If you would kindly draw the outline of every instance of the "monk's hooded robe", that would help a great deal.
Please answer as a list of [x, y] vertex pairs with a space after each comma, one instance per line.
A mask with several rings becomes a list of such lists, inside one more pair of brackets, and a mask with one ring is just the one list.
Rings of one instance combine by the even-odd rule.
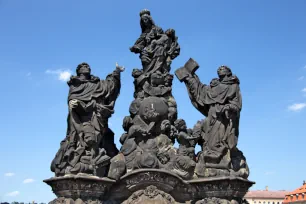
[[[81, 157], [84, 153], [86, 143], [91, 144], [96, 143], [99, 149], [106, 153], [105, 157], [109, 158], [117, 154], [118, 150], [114, 144], [114, 133], [108, 127], [108, 119], [114, 111], [113, 109], [120, 90], [120, 72], [117, 70], [107, 76], [105, 80], [101, 80], [97, 77], [91, 75], [89, 79], [82, 79], [77, 76], [73, 76], [68, 83], [69, 87], [68, 104], [70, 100], [78, 100], [78, 106], [71, 110], [69, 110], [67, 121], [68, 125], [66, 138], [61, 142], [61, 146], [54, 159], [51, 165], [51, 170], [57, 174], [55, 175], [61, 175], [65, 174], [65, 169], [69, 166], [73, 168], [76, 164], [80, 162]], [[81, 142], [79, 135], [81, 132], [85, 135]], [[97, 151], [95, 157], [100, 153]], [[77, 155], [75, 155], [74, 151], [77, 151]], [[81, 149], [77, 147], [82, 146]]]
[[239, 132], [238, 131], [240, 113], [242, 106], [242, 99], [239, 86], [239, 79], [235, 76], [227, 76], [222, 79], [213, 79], [209, 85], [202, 84], [196, 74], [189, 78], [185, 82], [188, 90], [189, 96], [195, 108], [207, 117], [202, 123], [202, 142], [201, 142], [205, 163], [209, 163], [218, 164], [226, 152], [236, 147]]

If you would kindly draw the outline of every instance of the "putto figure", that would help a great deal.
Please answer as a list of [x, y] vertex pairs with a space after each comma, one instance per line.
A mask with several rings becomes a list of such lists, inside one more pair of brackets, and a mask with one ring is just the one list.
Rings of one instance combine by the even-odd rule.
[[125, 70], [117, 64], [115, 71], [107, 76], [105, 80], [100, 80], [98, 77], [91, 75], [91, 67], [86, 63], [82, 63], [78, 65], [76, 70], [77, 76], [72, 76], [68, 82], [69, 88], [69, 94], [68, 98], [69, 112], [67, 121], [68, 125], [66, 138], [61, 143], [60, 148], [51, 164], [51, 170], [58, 176], [62, 176], [66, 174], [73, 174], [84, 173], [102, 177], [106, 174], [106, 170], [111, 158], [119, 152], [114, 143], [114, 134], [108, 126], [108, 119], [114, 112], [114, 108], [115, 102], [119, 94], [121, 85], [120, 80], [120, 73]]
[[186, 84], [187, 89], [192, 103], [196, 109], [206, 116], [205, 120], [199, 122], [195, 127], [194, 133], [198, 133], [201, 138], [198, 143], [202, 145], [202, 151], [197, 155], [198, 161], [195, 173], [201, 177], [206, 177], [222, 175], [226, 176], [231, 174], [242, 177], [247, 178], [249, 173], [245, 159], [241, 151], [237, 150], [237, 145], [239, 130], [239, 125], [240, 113], [242, 106], [242, 99], [239, 86], [240, 82], [236, 75], [232, 75], [231, 69], [226, 66], [219, 67], [217, 71], [219, 78], [213, 78], [209, 85], [202, 84], [195, 72], [199, 66], [194, 60], [190, 59], [183, 68], [178, 69], [176, 72], [177, 77]]

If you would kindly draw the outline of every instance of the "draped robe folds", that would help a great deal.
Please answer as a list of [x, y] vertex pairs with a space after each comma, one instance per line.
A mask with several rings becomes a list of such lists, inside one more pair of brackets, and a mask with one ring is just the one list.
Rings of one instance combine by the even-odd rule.
[[[154, 56], [150, 57], [152, 58], [151, 62], [148, 65], [144, 70], [144, 73], [154, 73], [158, 71], [163, 72], [161, 73], [169, 72], [170, 61], [172, 60], [179, 55], [180, 51], [180, 47], [177, 41], [177, 36], [173, 39], [168, 36], [165, 34], [159, 34], [156, 39], [154, 39], [151, 43], [146, 49], [148, 51]], [[153, 45], [153, 41], [155, 41], [154, 43]]]
[[154, 25], [150, 28], [144, 29], [140, 36], [136, 41], [133, 47], [136, 47], [140, 49], [140, 59], [141, 59], [144, 70], [146, 73], [147, 65], [148, 67], [152, 60], [152, 58], [148, 52], [147, 53], [146, 47], [150, 45], [151, 41], [157, 38], [157, 36], [164, 33], [162, 29], [159, 27], [155, 25]]
[[[215, 164], [219, 164], [223, 156], [229, 151], [234, 149], [237, 144], [240, 112], [242, 107], [242, 99], [239, 86], [239, 79], [235, 76], [229, 76], [222, 79], [213, 79], [209, 86], [201, 83], [196, 75], [191, 76], [185, 82], [188, 90], [189, 96], [195, 108], [207, 117], [202, 124], [202, 134], [203, 143], [202, 152], [205, 163]], [[226, 108], [228, 111], [226, 115]]]
[[[167, 36], [160, 27], [154, 25], [150, 28], [148, 28], [142, 32], [141, 36], [138, 38], [133, 47], [136, 47], [140, 49], [140, 58], [142, 62], [143, 68], [144, 73], [147, 74], [154, 73], [159, 70], [163, 73], [169, 71], [168, 68], [169, 65], [166, 63], [170, 63], [166, 60], [172, 60], [179, 55], [180, 51], [180, 47], [177, 41], [178, 38], [176, 36], [173, 40]], [[156, 41], [156, 45], [152, 45], [152, 41]]]
[[[91, 154], [91, 158], [97, 157], [102, 152], [104, 152], [104, 158], [112, 157], [118, 153], [118, 151], [114, 144], [113, 138], [114, 136], [113, 132], [108, 127], [108, 119], [114, 111], [115, 100], [119, 94], [120, 86], [120, 74], [118, 71], [114, 71], [113, 73], [107, 76], [105, 80], [100, 80], [98, 77], [92, 76], [88, 79], [82, 79], [77, 76], [70, 78], [72, 79], [68, 82], [69, 88], [68, 103], [72, 100], [78, 100], [78, 105], [74, 108], [70, 108], [67, 120], [68, 125], [66, 138], [61, 142], [61, 146], [54, 159], [51, 165], [51, 170], [57, 174], [55, 175], [63, 175], [67, 167], [73, 168], [78, 162], [82, 161], [82, 155], [84, 160], [88, 160], [88, 156], [84, 156], [85, 149], [89, 146], [93, 146]], [[86, 134], [91, 135], [86, 139]], [[80, 137], [83, 132], [84, 137]]]

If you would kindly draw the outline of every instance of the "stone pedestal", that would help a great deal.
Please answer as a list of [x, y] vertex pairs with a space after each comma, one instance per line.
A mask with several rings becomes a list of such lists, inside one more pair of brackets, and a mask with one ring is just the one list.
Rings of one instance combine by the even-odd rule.
[[101, 178], [83, 175], [59, 177], [52, 178], [44, 181], [51, 186], [53, 191], [58, 198], [50, 203], [92, 203], [115, 204], [121, 203], [126, 204], [155, 203], [165, 204], [180, 203], [195, 203], [199, 204], [206, 203], [243, 203], [242, 199], [249, 189], [254, 183], [246, 179], [235, 177], [214, 177], [188, 180], [184, 180], [172, 173], [166, 171], [155, 169], [141, 169], [129, 173], [124, 176], [117, 182], [107, 178]]
[[107, 178], [101, 178], [93, 176], [84, 175], [69, 175], [61, 177], [54, 177], [43, 181], [51, 186], [52, 190], [58, 198], [50, 202], [51, 203], [75, 203], [101, 203], [105, 198], [111, 187], [114, 183], [116, 182]]

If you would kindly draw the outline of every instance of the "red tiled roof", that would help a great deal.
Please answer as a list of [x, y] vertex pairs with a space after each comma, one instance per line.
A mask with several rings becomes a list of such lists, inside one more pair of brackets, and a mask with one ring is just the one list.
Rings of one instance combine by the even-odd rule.
[[303, 186], [285, 195], [297, 194], [304, 193], [306, 194], [306, 182]]
[[290, 203], [288, 202], [292, 203], [297, 202], [306, 201], [306, 183], [304, 183], [303, 186], [302, 186], [291, 192], [287, 193], [285, 198], [283, 202], [284, 203]]
[[256, 190], [254, 191], [249, 191], [245, 196], [245, 198], [275, 198], [284, 199], [285, 197], [289, 192], [290, 191], [278, 191], [262, 190]]

